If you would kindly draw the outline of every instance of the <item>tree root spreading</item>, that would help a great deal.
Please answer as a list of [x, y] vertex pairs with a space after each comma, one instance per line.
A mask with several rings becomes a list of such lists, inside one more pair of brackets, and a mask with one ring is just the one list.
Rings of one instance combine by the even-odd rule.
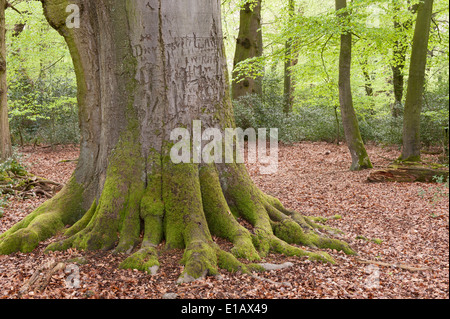
[[[291, 256], [305, 257], [313, 261], [335, 263], [334, 259], [326, 252], [316, 249], [328, 249], [342, 251], [347, 254], [355, 254], [348, 244], [332, 237], [339, 231], [320, 224], [312, 219], [284, 208], [278, 200], [261, 192], [238, 165], [229, 165], [224, 172], [214, 166], [178, 165], [166, 163], [167, 169], [156, 168], [145, 183], [133, 177], [142, 169], [138, 163], [127, 163], [126, 170], [109, 169], [101, 197], [94, 201], [90, 209], [72, 222], [69, 217], [77, 212], [82, 190], [73, 179], [60, 193], [11, 229], [0, 235], [0, 254], [7, 254], [17, 251], [30, 252], [42, 241], [64, 230], [65, 239], [47, 246], [46, 251], [66, 250], [72, 248], [83, 250], [109, 250], [130, 255], [119, 266], [124, 269], [136, 269], [155, 275], [160, 267], [156, 248], [164, 239], [166, 247], [185, 249], [181, 262], [185, 267], [177, 283], [191, 282], [209, 275], [217, 275], [219, 269], [250, 274], [265, 271], [267, 265], [257, 263], [270, 252]], [[213, 240], [213, 235], [227, 240], [234, 245], [230, 252], [224, 251]], [[238, 218], [253, 226], [249, 230], [239, 223]], [[119, 153], [117, 159], [128, 159]], [[310, 247], [313, 251], [304, 250], [301, 246]], [[251, 263], [244, 263], [238, 259], [245, 259]]]

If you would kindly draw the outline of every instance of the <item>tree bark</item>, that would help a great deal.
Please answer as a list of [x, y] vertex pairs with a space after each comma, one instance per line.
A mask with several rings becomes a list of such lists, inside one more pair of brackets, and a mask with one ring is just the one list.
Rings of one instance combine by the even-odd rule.
[[[392, 108], [392, 116], [396, 118], [403, 114], [404, 73], [404, 69], [406, 64], [406, 55], [408, 47], [408, 41], [407, 37], [405, 33], [412, 27], [412, 19], [409, 19], [403, 23], [400, 22], [398, 17], [396, 14], [394, 17], [394, 28], [396, 35], [399, 38], [394, 42], [393, 55], [393, 61], [391, 66], [393, 74], [393, 82], [394, 100], [394, 104]], [[396, 4], [394, 9], [397, 13], [400, 11], [400, 7]], [[414, 9], [410, 9], [413, 11]]]
[[[293, 94], [294, 88], [292, 76], [292, 67], [297, 63], [296, 59], [292, 57], [292, 53], [293, 39], [291, 38], [286, 41], [285, 48], [286, 54], [284, 72], [284, 94], [285, 98], [284, 113], [288, 114], [292, 112], [293, 106]], [[295, 0], [289, 0], [288, 7], [289, 17], [291, 21], [294, 16], [295, 8]]]
[[[239, 34], [237, 40], [234, 61], [234, 68], [240, 63], [248, 59], [262, 56], [263, 50], [263, 44], [261, 26], [261, 18], [262, 0], [257, 0], [254, 2], [248, 2], [241, 8], [240, 15], [240, 21]], [[262, 80], [260, 76], [255, 78], [247, 76], [240, 77], [233, 68], [232, 96], [233, 100], [237, 99], [242, 96], [250, 94], [262, 95]]]
[[6, 0], [0, 0], [0, 163], [12, 156], [12, 148], [9, 124], [8, 112], [7, 91], [7, 78], [6, 47], [6, 25], [5, 12], [7, 4]]
[[[220, 16], [220, 0], [146, 1], [78, 0], [81, 16], [80, 28], [71, 29], [66, 26], [66, 0], [43, 0], [44, 10], [50, 24], [64, 36], [69, 46], [77, 75], [82, 140], [80, 158], [72, 179], [59, 194], [0, 236], [0, 255], [17, 251], [30, 252], [41, 242], [69, 225], [65, 239], [49, 246], [46, 250], [64, 250], [72, 247], [84, 250], [113, 250], [131, 255], [122, 262], [121, 267], [154, 273], [159, 266], [157, 247], [164, 242], [166, 247], [184, 249], [184, 270], [180, 277], [182, 283], [218, 273], [218, 268], [248, 272], [262, 269], [254, 264], [244, 265], [236, 257], [257, 261], [271, 251], [325, 261], [333, 261], [329, 255], [321, 252], [315, 253], [289, 245], [294, 243], [321, 248], [330, 247], [349, 253], [354, 252], [346, 243], [318, 234], [315, 229], [328, 229], [297, 213], [285, 209], [278, 200], [263, 193], [252, 182], [244, 165], [236, 163], [175, 163], [169, 158], [172, 146], [171, 133], [175, 128], [187, 128], [194, 133], [193, 120], [199, 120], [204, 128], [234, 128], [234, 122], [228, 85]], [[212, 239], [212, 234], [227, 239], [235, 245], [230, 253], [219, 248]], [[239, 224], [236, 215], [246, 220], [254, 227], [251, 231]]]
[[407, 92], [404, 112], [403, 135], [403, 142], [402, 153], [400, 159], [408, 161], [419, 161], [421, 145], [420, 136], [420, 122], [425, 79], [425, 72], [427, 60], [429, 36], [433, 4], [433, 0], [425, 0], [420, 2], [417, 11], [417, 18], [414, 33], [411, 57]]
[[[339, 65], [339, 96], [342, 119], [346, 140], [352, 159], [351, 170], [355, 171], [365, 169], [372, 168], [372, 165], [367, 153], [360, 133], [359, 126], [355, 111], [353, 106], [353, 102], [351, 88], [351, 72], [352, 50], [352, 35], [350, 31], [344, 31], [341, 35], [341, 43]], [[346, 0], [336, 0], [336, 10], [338, 11], [346, 8]], [[345, 20], [348, 16], [348, 12], [342, 11], [338, 13], [338, 17]]]

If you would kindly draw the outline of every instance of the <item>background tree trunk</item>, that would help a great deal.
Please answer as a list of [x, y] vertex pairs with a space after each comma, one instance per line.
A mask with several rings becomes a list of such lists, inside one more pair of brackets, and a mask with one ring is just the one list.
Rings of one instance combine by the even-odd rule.
[[6, 4], [7, 6], [6, 0], [0, 0], [0, 162], [1, 162], [12, 156], [12, 149], [10, 132], [9, 123], [8, 111], [7, 92], [7, 82], [6, 43], [6, 21], [5, 16]]
[[[292, 76], [292, 72], [291, 68], [297, 60], [292, 57], [292, 53], [293, 39], [291, 38], [286, 41], [285, 48], [286, 54], [284, 72], [284, 90], [285, 102], [284, 113], [288, 114], [288, 113], [292, 112], [293, 106], [293, 94], [294, 88]], [[291, 21], [295, 14], [295, 0], [289, 0], [288, 7], [289, 17]]]
[[[239, 63], [248, 59], [262, 56], [263, 50], [263, 44], [261, 26], [261, 18], [262, 0], [257, 0], [253, 2], [251, 1], [247, 3], [241, 8], [240, 15], [240, 21], [239, 34], [237, 40], [234, 61], [234, 67]], [[232, 96], [233, 100], [248, 94], [262, 94], [262, 81], [261, 77], [254, 78], [248, 77], [240, 78], [233, 68], [233, 73]]]
[[[396, 118], [403, 114], [404, 73], [404, 70], [406, 62], [406, 55], [408, 47], [407, 41], [407, 37], [405, 33], [411, 28], [412, 24], [412, 19], [409, 19], [402, 24], [397, 14], [394, 18], [394, 29], [396, 33], [397, 39], [394, 43], [393, 54], [393, 62], [391, 68], [392, 68], [393, 78], [394, 104], [392, 108], [392, 116]], [[398, 13], [400, 10], [398, 3], [393, 10]]]
[[433, 4], [433, 0], [424, 0], [419, 5], [417, 12], [417, 18], [414, 33], [409, 74], [407, 93], [405, 104], [403, 130], [403, 144], [402, 153], [400, 159], [408, 161], [419, 161], [421, 145], [420, 136], [420, 124], [425, 78], [425, 73], [428, 50], [428, 44]]
[[[342, 119], [345, 135], [348, 147], [349, 148], [352, 160], [351, 170], [360, 170], [369, 168], [373, 168], [367, 153], [360, 133], [359, 126], [355, 111], [353, 106], [353, 102], [351, 88], [351, 71], [352, 49], [352, 36], [350, 32], [346, 31], [341, 34], [341, 43], [339, 65], [339, 96]], [[338, 11], [346, 8], [346, 0], [336, 0], [336, 10]], [[348, 12], [339, 12], [338, 15], [341, 18], [345, 18], [348, 16]]]

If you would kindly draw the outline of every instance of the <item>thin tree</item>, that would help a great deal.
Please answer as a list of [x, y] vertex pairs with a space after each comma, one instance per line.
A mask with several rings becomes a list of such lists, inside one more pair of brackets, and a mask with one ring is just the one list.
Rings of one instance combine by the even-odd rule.
[[420, 127], [420, 122], [423, 99], [424, 86], [425, 82], [425, 74], [427, 59], [429, 37], [433, 5], [433, 0], [424, 0], [419, 3], [417, 11], [417, 17], [414, 32], [407, 90], [404, 113], [403, 134], [403, 142], [402, 153], [400, 159], [406, 161], [420, 161], [421, 150]]
[[353, 102], [351, 88], [351, 72], [352, 50], [352, 35], [350, 31], [345, 29], [345, 21], [349, 15], [347, 8], [346, 0], [336, 0], [336, 8], [338, 16], [342, 22], [343, 30], [341, 34], [341, 40], [339, 64], [339, 96], [342, 119], [346, 140], [352, 159], [351, 170], [356, 171], [373, 167], [367, 153], [360, 133], [359, 126], [355, 111], [353, 106]]
[[[136, 246], [140, 248], [121, 263], [121, 267], [151, 271], [159, 266], [156, 247], [164, 241], [166, 247], [184, 249], [182, 282], [217, 273], [219, 268], [247, 272], [258, 267], [240, 262], [236, 257], [257, 261], [271, 251], [332, 262], [331, 256], [323, 252], [311, 252], [289, 244], [295, 243], [318, 248], [331, 248], [354, 253], [346, 243], [316, 233], [316, 227], [326, 230], [308, 218], [283, 207], [280, 201], [262, 192], [252, 181], [243, 163], [176, 163], [171, 160], [174, 129], [194, 129], [193, 120], [200, 120], [203, 128], [234, 128], [223, 43], [219, 0], [200, 0], [166, 1], [157, 0], [137, 1], [79, 0], [74, 3], [82, 7], [79, 28], [69, 28], [67, 24], [66, 1], [43, 0], [44, 10], [49, 23], [64, 36], [69, 46], [78, 80], [78, 94], [82, 140], [78, 165], [71, 179], [60, 193], [0, 236], [0, 254], [9, 254], [17, 251], [30, 252], [41, 242], [70, 226], [64, 233], [66, 238], [49, 246], [46, 250], [62, 250], [74, 247], [84, 250], [112, 250], [130, 254]], [[230, 253], [219, 248], [212, 239], [212, 235], [228, 239], [234, 246]], [[251, 232], [239, 223], [236, 215], [254, 226]]]
[[[292, 77], [292, 68], [297, 60], [292, 57], [293, 45], [293, 38], [289, 38], [286, 42], [285, 47], [285, 52], [286, 58], [285, 56], [284, 77], [284, 94], [285, 98], [284, 113], [290, 113], [293, 108], [293, 91], [294, 87]], [[289, 23], [291, 23], [293, 18], [295, 14], [295, 0], [289, 0], [288, 5]]]
[[12, 146], [10, 132], [8, 112], [7, 88], [7, 74], [6, 51], [6, 22], [5, 11], [8, 5], [7, 0], [0, 0], [0, 163], [12, 156]]
[[239, 63], [248, 59], [255, 58], [262, 56], [263, 50], [263, 41], [261, 27], [261, 18], [262, 0], [248, 0], [243, 6], [240, 11], [240, 20], [239, 33], [236, 42], [234, 61], [232, 93], [232, 98], [237, 99], [242, 96], [250, 94], [262, 95], [262, 81], [261, 76], [252, 77], [239, 75], [235, 68]]

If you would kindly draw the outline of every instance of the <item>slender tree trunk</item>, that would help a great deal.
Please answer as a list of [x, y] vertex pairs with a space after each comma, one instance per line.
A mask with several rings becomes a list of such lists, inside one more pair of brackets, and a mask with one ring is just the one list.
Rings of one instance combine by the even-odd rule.
[[[392, 116], [396, 118], [400, 116], [403, 112], [403, 103], [404, 81], [404, 70], [406, 63], [406, 55], [408, 47], [408, 41], [407, 37], [405, 33], [411, 28], [412, 24], [412, 20], [410, 19], [403, 23], [400, 22], [398, 17], [396, 14], [394, 17], [394, 29], [398, 38], [394, 43], [393, 54], [393, 62], [391, 68], [392, 68], [393, 78], [394, 104], [392, 108]], [[394, 9], [397, 13], [400, 9], [397, 5]]]
[[[293, 104], [293, 90], [292, 71], [291, 69], [295, 62], [295, 60], [292, 56], [292, 45], [293, 39], [291, 38], [286, 41], [285, 48], [286, 54], [284, 72], [284, 95], [286, 100], [285, 102], [284, 113], [288, 114], [288, 113], [292, 112]], [[294, 16], [295, 8], [295, 0], [289, 0], [288, 7], [289, 17], [291, 21]]]
[[6, 4], [6, 0], [0, 0], [0, 162], [1, 162], [12, 156], [12, 149], [8, 114], [7, 91], [7, 80], [6, 45], [6, 21], [5, 16]]
[[[241, 8], [240, 15], [240, 21], [239, 34], [237, 40], [234, 61], [234, 68], [239, 63], [248, 59], [262, 56], [263, 50], [263, 44], [261, 26], [261, 18], [262, 0], [257, 0], [254, 2], [248, 2]], [[232, 96], [233, 100], [248, 94], [262, 94], [262, 81], [261, 77], [251, 78], [253, 77], [239, 77], [233, 68], [233, 73]]]
[[407, 161], [419, 161], [421, 145], [420, 136], [420, 121], [425, 80], [425, 73], [428, 50], [428, 44], [433, 4], [433, 0], [424, 0], [419, 5], [417, 12], [417, 17], [413, 41], [407, 92], [405, 104], [403, 130], [403, 144], [402, 153], [400, 159]]
[[[80, 28], [69, 29], [66, 22], [66, 0], [43, 0], [45, 13], [51, 25], [64, 36], [69, 46], [77, 75], [82, 142], [79, 162], [71, 180], [59, 194], [0, 236], [0, 254], [31, 251], [42, 241], [69, 226], [62, 241], [50, 245], [46, 250], [63, 250], [72, 247], [85, 250], [111, 250], [132, 254], [121, 263], [122, 268], [138, 269], [153, 273], [159, 266], [156, 247], [164, 241], [167, 248], [185, 249], [182, 262], [185, 266], [179, 282], [185, 282], [217, 273], [218, 268], [248, 272], [259, 267], [253, 264], [245, 265], [235, 257], [258, 261], [270, 251], [325, 261], [333, 261], [328, 254], [309, 252], [289, 244], [295, 243], [322, 248], [329, 247], [353, 254], [348, 245], [338, 240], [322, 236], [315, 232], [315, 228], [327, 229], [308, 218], [284, 208], [278, 200], [261, 192], [250, 179], [244, 164], [193, 162], [177, 164], [171, 160], [174, 130], [184, 128], [197, 135], [194, 121], [200, 121], [204, 129], [223, 129], [234, 127], [223, 46], [219, 0], [147, 1], [79, 0], [75, 3], [82, 7]], [[235, 245], [230, 253], [222, 250], [212, 241], [212, 234], [227, 239]], [[236, 215], [253, 224], [253, 233], [238, 223]], [[195, 144], [190, 150], [196, 154], [202, 145]]]
[[[342, 119], [345, 135], [348, 147], [349, 148], [352, 160], [351, 170], [360, 170], [369, 168], [373, 168], [367, 153], [360, 133], [359, 126], [353, 104], [351, 88], [351, 71], [352, 49], [352, 36], [350, 32], [343, 32], [341, 35], [341, 41], [339, 69], [339, 96]], [[346, 8], [346, 0], [336, 0], [336, 11]], [[344, 18], [348, 16], [348, 12], [338, 13], [339, 17]]]

